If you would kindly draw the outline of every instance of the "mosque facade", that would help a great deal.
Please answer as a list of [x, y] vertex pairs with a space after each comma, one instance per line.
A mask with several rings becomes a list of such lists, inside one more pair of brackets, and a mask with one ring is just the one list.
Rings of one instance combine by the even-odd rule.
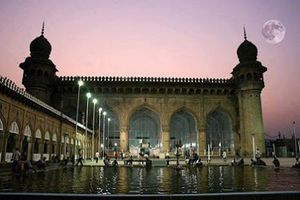
[[[90, 156], [95, 154], [95, 150], [111, 152], [130, 152], [133, 156], [142, 152], [155, 156], [162, 156], [168, 152], [172, 154], [178, 146], [185, 152], [195, 152], [203, 156], [209, 154], [213, 156], [218, 156], [225, 150], [230, 156], [239, 153], [244, 156], [252, 156], [254, 149], [258, 147], [263, 154], [265, 150], [264, 144], [265, 136], [261, 103], [261, 92], [264, 87], [263, 73], [268, 70], [257, 59], [257, 48], [252, 42], [248, 41], [245, 34], [244, 40], [237, 49], [238, 63], [234, 66], [229, 79], [146, 77], [124, 77], [76, 76], [62, 77], [56, 75], [57, 67], [49, 58], [51, 51], [51, 43], [45, 38], [43, 30], [41, 35], [33, 40], [30, 45], [30, 54], [20, 66], [23, 71], [23, 77], [22, 81], [27, 93], [82, 124], [88, 128], [88, 136], [82, 132], [75, 134], [76, 130], [69, 131], [70, 138], [82, 141], [75, 141], [85, 152], [89, 152], [89, 147], [93, 147]], [[86, 97], [87, 92], [92, 94], [91, 98]], [[78, 85], [79, 80], [83, 81], [83, 86]], [[93, 103], [93, 98], [97, 99], [97, 103]], [[1, 153], [6, 153], [4, 148]], [[6, 134], [10, 134], [7, 129]]]

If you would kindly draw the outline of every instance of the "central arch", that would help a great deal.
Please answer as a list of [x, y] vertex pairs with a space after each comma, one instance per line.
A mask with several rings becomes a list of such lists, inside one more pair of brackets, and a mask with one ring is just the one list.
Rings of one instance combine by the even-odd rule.
[[234, 151], [234, 142], [232, 124], [232, 120], [228, 113], [222, 111], [218, 109], [209, 114], [207, 117], [207, 143], [210, 147], [211, 152], [215, 155], [221, 155], [221, 152], [225, 150], [230, 153], [230, 152]]
[[156, 154], [154, 151], [156, 148], [158, 151], [160, 144], [160, 134], [161, 130], [160, 121], [158, 114], [147, 108], [142, 108], [142, 109], [135, 111], [132, 115], [129, 121], [129, 147], [130, 151], [133, 155], [137, 155], [139, 153], [151, 155]]
[[181, 144], [185, 154], [187, 156], [191, 153], [197, 150], [197, 134], [198, 136], [196, 121], [194, 116], [188, 112], [184, 110], [180, 110], [172, 115], [170, 125], [170, 141], [171, 151], [175, 151], [176, 145], [177, 143]]

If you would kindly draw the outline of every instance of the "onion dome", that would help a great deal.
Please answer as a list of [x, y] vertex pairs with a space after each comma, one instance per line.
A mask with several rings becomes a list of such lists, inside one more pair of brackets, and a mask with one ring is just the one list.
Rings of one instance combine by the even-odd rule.
[[44, 37], [44, 22], [43, 24], [42, 31], [40, 36], [36, 38], [31, 42], [30, 47], [31, 57], [35, 57], [48, 59], [50, 55], [52, 47], [48, 40]]
[[237, 54], [240, 62], [256, 61], [257, 59], [257, 48], [254, 44], [247, 40], [245, 28], [244, 29], [244, 37], [245, 39], [243, 43], [241, 44], [240, 45], [237, 50]]

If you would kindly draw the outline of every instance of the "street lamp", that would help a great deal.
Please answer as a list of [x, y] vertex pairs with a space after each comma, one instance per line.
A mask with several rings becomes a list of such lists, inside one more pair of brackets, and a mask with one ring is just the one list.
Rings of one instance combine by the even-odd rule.
[[86, 95], [87, 99], [86, 110], [86, 118], [85, 123], [86, 121], [85, 130], [86, 144], [86, 154], [85, 152], [87, 158], [87, 149], [88, 151], [87, 144], [88, 146], [87, 137], [87, 133], [88, 119], [88, 106], [89, 98], [91, 98], [91, 94], [89, 91]]
[[76, 143], [77, 139], [76, 139], [78, 127], [78, 118], [79, 106], [80, 90], [81, 86], [85, 83], [81, 80], [78, 80], [78, 87], [77, 102], [76, 117], [75, 133], [75, 159], [77, 158], [76, 155], [76, 151], [77, 153], [76, 148]]
[[109, 130], [109, 124], [111, 119], [110, 118], [106, 119], [108, 120], [108, 125], [107, 129], [108, 135], [108, 146], [107, 144], [108, 148], [108, 152], [109, 150], [109, 139], [110, 135]]
[[98, 120], [99, 127], [98, 131], [99, 135], [98, 142], [98, 152], [100, 153], [101, 152], [100, 139], [100, 131], [101, 125], [100, 127], [101, 123], [101, 115], [102, 109], [101, 106], [98, 110], [99, 114], [99, 122]]
[[103, 114], [103, 160], [105, 156], [105, 117], [107, 113], [104, 111]]
[[95, 107], [97, 103], [97, 99], [95, 97], [92, 102], [93, 102], [93, 128], [92, 143], [92, 159], [93, 161], [94, 153], [94, 138], [95, 130], [94, 132], [95, 128]]

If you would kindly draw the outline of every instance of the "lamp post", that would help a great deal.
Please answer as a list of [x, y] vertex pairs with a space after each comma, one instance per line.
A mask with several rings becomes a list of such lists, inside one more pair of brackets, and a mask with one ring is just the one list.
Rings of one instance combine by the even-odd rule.
[[77, 158], [76, 153], [77, 153], [76, 148], [77, 138], [76, 140], [77, 135], [78, 125], [78, 120], [79, 104], [80, 94], [80, 90], [81, 86], [85, 83], [81, 80], [78, 80], [78, 87], [77, 102], [76, 114], [76, 118], [75, 133], [75, 149], [74, 147], [75, 151], [75, 159]]
[[86, 149], [85, 147], [86, 152], [85, 155], [87, 158], [87, 149], [88, 151], [87, 144], [88, 146], [87, 137], [87, 133], [88, 119], [88, 108], [89, 98], [91, 98], [91, 93], [88, 92], [86, 95], [87, 99], [86, 110], [86, 118], [85, 123], [86, 121], [85, 130], [86, 144]]
[[293, 121], [293, 130], [295, 142], [295, 157], [297, 157], [297, 141], [295, 127], [295, 121]]
[[97, 103], [97, 99], [95, 97], [92, 102], [93, 102], [93, 127], [92, 142], [92, 161], [94, 157], [94, 141], [95, 127], [95, 107]]
[[100, 153], [101, 152], [100, 137], [101, 133], [100, 135], [101, 121], [101, 114], [102, 110], [101, 106], [98, 110], [99, 114], [99, 122], [98, 120], [99, 127], [98, 132], [99, 136], [98, 141], [98, 152]]
[[104, 111], [103, 114], [103, 160], [105, 156], [105, 117], [107, 113]]
[[108, 124], [107, 128], [108, 136], [107, 141], [108, 139], [108, 146], [107, 144], [108, 148], [108, 152], [109, 150], [109, 139], [110, 135], [109, 128], [110, 120], [112, 119], [108, 118], [107, 121], [108, 119]]

